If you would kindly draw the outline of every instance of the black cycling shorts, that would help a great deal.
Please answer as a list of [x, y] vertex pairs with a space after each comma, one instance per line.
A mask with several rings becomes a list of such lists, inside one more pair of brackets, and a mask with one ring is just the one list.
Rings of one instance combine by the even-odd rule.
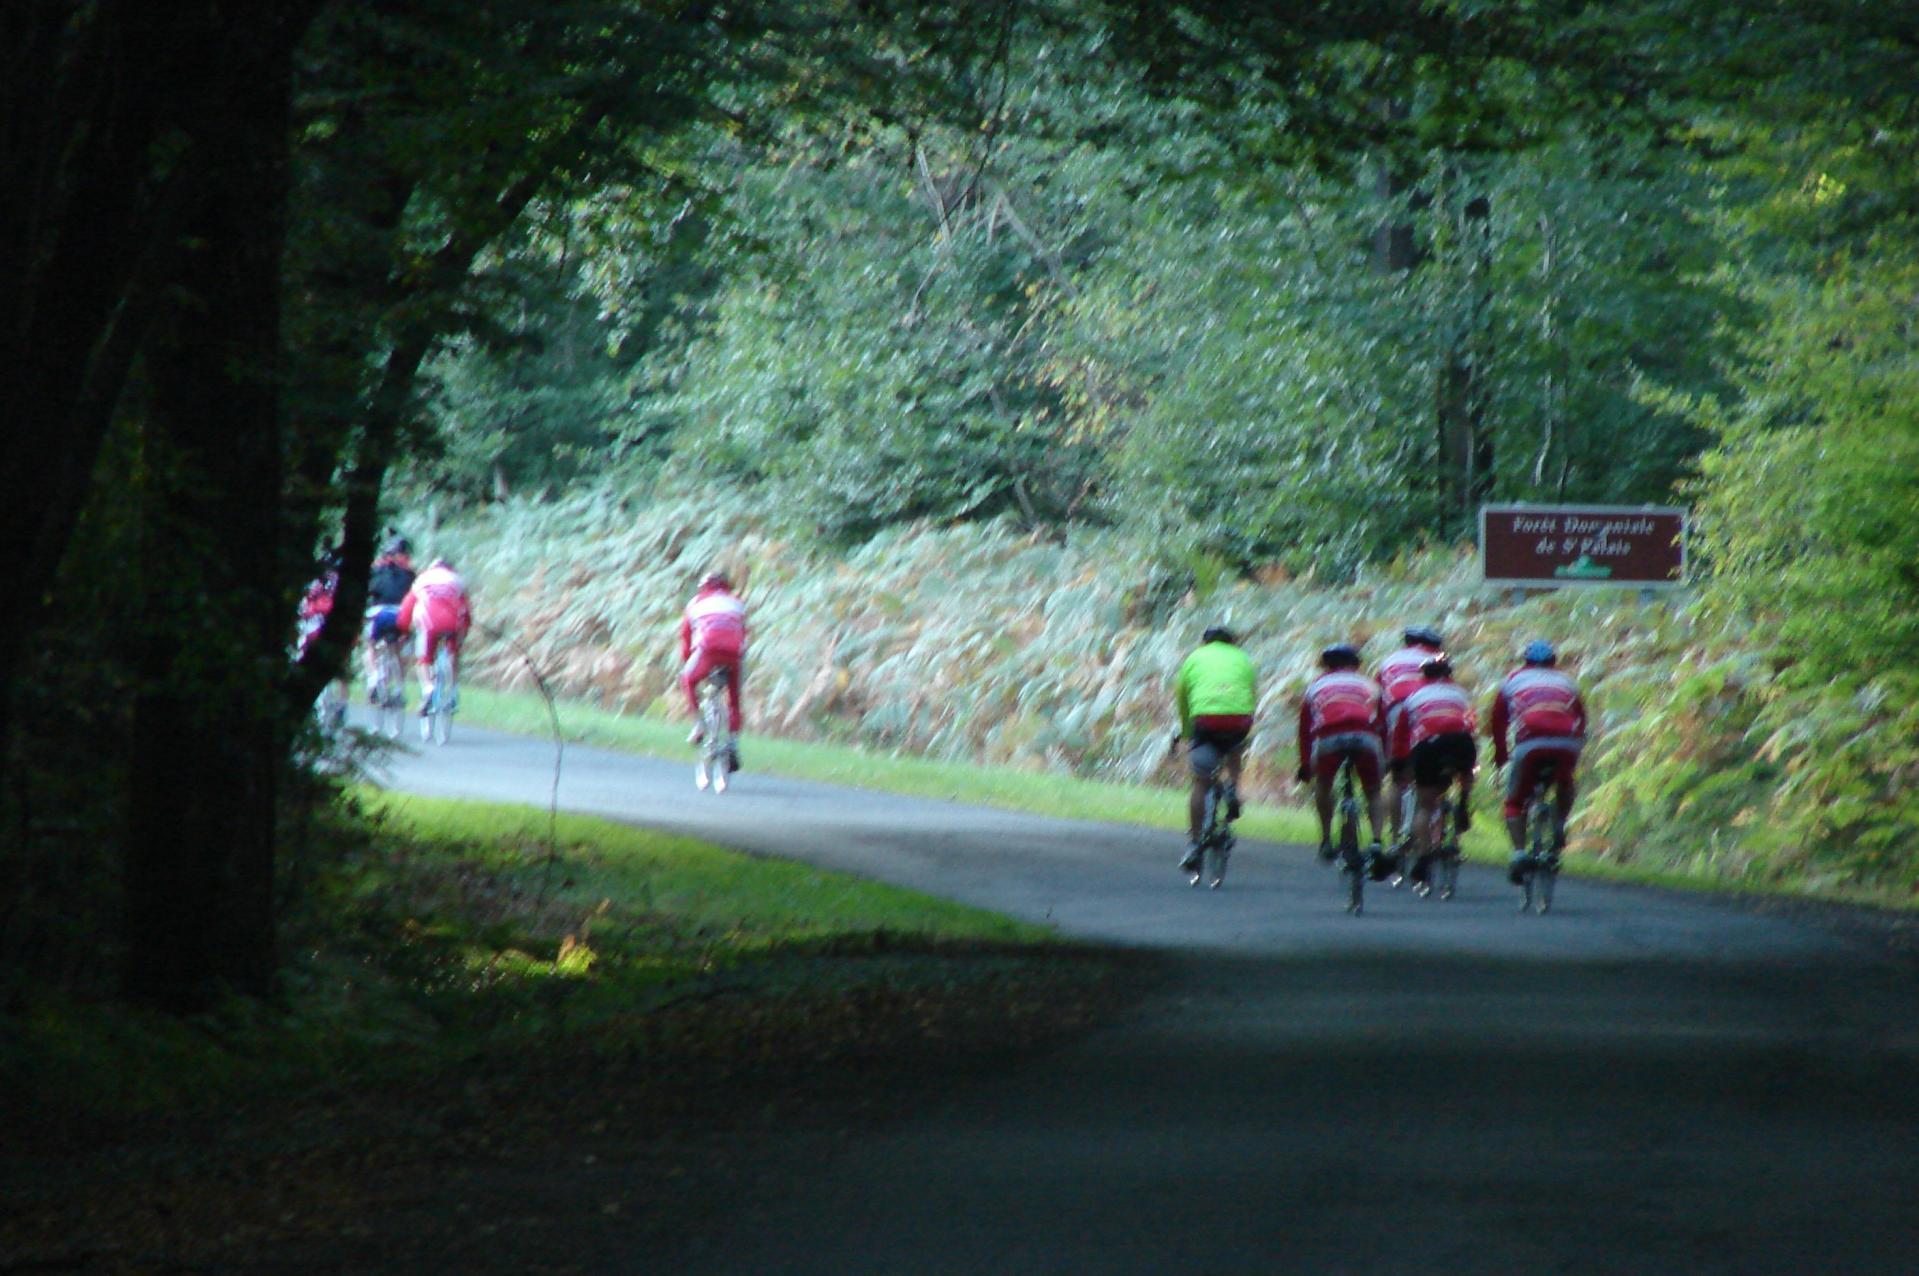
[[1250, 728], [1221, 729], [1194, 724], [1188, 763], [1194, 773], [1201, 776], [1209, 776], [1216, 771], [1223, 761], [1241, 750], [1251, 734]]
[[1439, 735], [1421, 742], [1412, 748], [1409, 760], [1414, 783], [1420, 787], [1436, 788], [1447, 784], [1454, 776], [1470, 776], [1476, 764], [1476, 744], [1470, 733], [1458, 732]]

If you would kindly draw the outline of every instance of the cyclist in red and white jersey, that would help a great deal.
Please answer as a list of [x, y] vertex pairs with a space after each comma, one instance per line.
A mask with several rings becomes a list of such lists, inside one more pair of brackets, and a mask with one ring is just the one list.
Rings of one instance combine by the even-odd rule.
[[1456, 777], [1462, 790], [1455, 811], [1455, 827], [1462, 834], [1470, 828], [1470, 802], [1477, 758], [1474, 737], [1478, 721], [1468, 694], [1452, 680], [1452, 666], [1444, 656], [1432, 656], [1422, 667], [1422, 685], [1402, 702], [1393, 738], [1395, 754], [1405, 755], [1416, 795], [1413, 840], [1417, 858], [1410, 876], [1416, 882], [1423, 881], [1432, 850], [1432, 816], [1452, 779]]
[[318, 639], [321, 628], [335, 601], [339, 580], [339, 556], [337, 551], [329, 551], [321, 558], [321, 574], [309, 582], [303, 594], [298, 613], [298, 640], [295, 657], [301, 660]]
[[1302, 783], [1312, 780], [1321, 833], [1319, 858], [1333, 859], [1332, 824], [1335, 802], [1333, 787], [1342, 759], [1350, 754], [1363, 790], [1373, 837], [1366, 859], [1377, 880], [1386, 871], [1381, 849], [1381, 782], [1385, 763], [1383, 701], [1379, 685], [1358, 671], [1362, 661], [1355, 647], [1338, 643], [1323, 650], [1319, 661], [1324, 672], [1307, 685], [1302, 695], [1298, 717], [1300, 763], [1296, 777]]
[[[683, 664], [681, 683], [694, 723], [688, 742], [699, 742], [702, 733], [699, 721], [698, 686], [709, 675], [724, 668], [729, 674], [726, 685], [730, 731], [737, 737], [742, 725], [740, 693], [742, 659], [747, 636], [745, 603], [733, 592], [728, 578], [719, 572], [706, 574], [684, 611], [680, 625], [680, 651]], [[737, 750], [729, 762], [730, 769], [738, 770]]]
[[[1503, 814], [1514, 851], [1508, 877], [1519, 885], [1531, 864], [1526, 845], [1525, 813], [1545, 764], [1553, 765], [1556, 791], [1553, 849], [1564, 849], [1566, 824], [1576, 793], [1575, 770], [1585, 742], [1588, 716], [1575, 680], [1557, 668], [1557, 654], [1550, 643], [1536, 639], [1523, 650], [1522, 665], [1507, 676], [1496, 694], [1488, 728], [1494, 746], [1495, 764], [1504, 768], [1510, 761]], [[1508, 748], [1508, 730], [1512, 732], [1513, 747]]]
[[432, 667], [435, 656], [443, 644], [449, 649], [457, 671], [464, 641], [472, 622], [471, 606], [464, 581], [446, 558], [441, 557], [417, 575], [401, 603], [397, 621], [399, 630], [416, 635], [417, 662], [425, 695], [419, 712], [423, 717], [427, 714], [434, 688]]
[[1399, 848], [1407, 834], [1404, 824], [1404, 801], [1410, 773], [1410, 760], [1394, 743], [1403, 701], [1425, 683], [1420, 667], [1442, 653], [1442, 638], [1437, 630], [1427, 626], [1413, 626], [1403, 632], [1404, 646], [1386, 657], [1373, 675], [1381, 688], [1385, 712], [1385, 732], [1388, 743], [1392, 789], [1389, 811], [1394, 845]]

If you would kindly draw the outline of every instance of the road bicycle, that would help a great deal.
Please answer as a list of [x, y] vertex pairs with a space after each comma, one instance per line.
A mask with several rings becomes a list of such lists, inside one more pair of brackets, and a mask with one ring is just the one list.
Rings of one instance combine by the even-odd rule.
[[1342, 881], [1347, 893], [1346, 910], [1356, 916], [1362, 913], [1364, 886], [1367, 875], [1367, 866], [1360, 852], [1360, 805], [1355, 790], [1355, 755], [1349, 751], [1342, 753], [1335, 784], [1340, 794], [1336, 811], [1337, 836], [1335, 845]]
[[695, 780], [697, 788], [719, 794], [725, 792], [733, 766], [735, 743], [731, 731], [726, 692], [730, 677], [729, 671], [722, 668], [715, 670], [700, 682], [698, 689], [698, 719], [700, 726], [700, 756], [696, 766]]
[[1527, 859], [1522, 871], [1522, 894], [1520, 909], [1522, 913], [1534, 909], [1541, 915], [1550, 911], [1560, 864], [1560, 852], [1558, 848], [1558, 822], [1556, 766], [1548, 761], [1537, 772], [1534, 791], [1526, 813]]
[[456, 664], [451, 643], [442, 639], [432, 662], [432, 688], [423, 704], [420, 730], [422, 741], [444, 746], [450, 738], [452, 720], [458, 705]]
[[396, 741], [403, 732], [405, 720], [405, 693], [406, 677], [398, 639], [388, 638], [374, 641], [373, 668], [368, 696], [376, 714], [376, 728]]
[[1228, 787], [1222, 776], [1224, 768], [1220, 766], [1212, 771], [1204, 798], [1198, 860], [1191, 872], [1190, 884], [1196, 888], [1204, 881], [1210, 889], [1218, 889], [1222, 885], [1228, 861], [1236, 842], [1232, 829], [1232, 817]]

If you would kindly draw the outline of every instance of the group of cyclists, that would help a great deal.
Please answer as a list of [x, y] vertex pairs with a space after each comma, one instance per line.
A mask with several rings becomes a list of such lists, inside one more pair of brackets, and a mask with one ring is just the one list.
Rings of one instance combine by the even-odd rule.
[[[1344, 642], [1327, 647], [1319, 655], [1320, 672], [1302, 691], [1297, 712], [1298, 782], [1311, 785], [1320, 831], [1319, 857], [1333, 860], [1334, 782], [1342, 765], [1350, 764], [1362, 787], [1372, 836], [1364, 867], [1374, 881], [1402, 872], [1416, 883], [1424, 880], [1437, 844], [1436, 812], [1454, 782], [1461, 791], [1453, 812], [1458, 833], [1469, 829], [1472, 789], [1477, 769], [1479, 719], [1470, 696], [1456, 681], [1439, 632], [1427, 625], [1406, 628], [1401, 645], [1367, 675], [1359, 648]], [[1525, 811], [1545, 776], [1554, 789], [1553, 851], [1561, 850], [1576, 790], [1576, 767], [1585, 742], [1588, 716], [1576, 681], [1559, 668], [1554, 646], [1537, 639], [1527, 644], [1494, 695], [1487, 724], [1496, 766], [1507, 768], [1503, 814], [1514, 852], [1507, 873], [1517, 885], [1533, 865], [1526, 847]], [[1229, 819], [1239, 815], [1238, 780], [1258, 701], [1256, 672], [1230, 629], [1209, 627], [1174, 679], [1174, 701], [1192, 772], [1188, 845], [1179, 867], [1190, 873], [1200, 861], [1204, 794], [1221, 769]]]
[[[444, 646], [457, 664], [474, 619], [466, 583], [446, 557], [436, 557], [424, 571], [414, 571], [408, 539], [396, 534], [387, 540], [369, 570], [363, 656], [369, 703], [380, 693], [378, 669], [381, 643], [398, 647], [412, 639], [423, 693], [419, 713], [424, 718], [435, 694], [433, 662]], [[737, 737], [742, 725], [740, 694], [747, 633], [746, 607], [723, 572], [705, 574], [683, 612], [679, 629], [681, 670], [680, 683], [695, 724], [689, 742], [699, 742], [698, 688], [707, 677], [724, 672], [732, 745], [728, 751], [728, 770], [740, 770]], [[300, 656], [317, 640], [321, 624], [334, 606], [339, 576], [339, 551], [330, 551], [322, 561], [320, 574], [307, 586], [300, 608]]]
[[[1439, 631], [1424, 625], [1406, 628], [1401, 645], [1367, 674], [1359, 648], [1342, 641], [1319, 652], [1319, 672], [1300, 694], [1297, 711], [1298, 783], [1310, 786], [1320, 830], [1319, 857], [1333, 859], [1334, 784], [1342, 766], [1350, 764], [1362, 788], [1372, 839], [1363, 862], [1373, 881], [1399, 873], [1422, 882], [1439, 836], [1434, 816], [1453, 783], [1461, 790], [1453, 809], [1458, 833], [1469, 829], [1480, 720], [1469, 694], [1457, 683]], [[1506, 768], [1504, 818], [1514, 851], [1508, 874], [1517, 884], [1532, 865], [1526, 847], [1525, 812], [1543, 778], [1555, 788], [1553, 850], [1562, 849], [1587, 730], [1586, 710], [1576, 681], [1557, 667], [1557, 653], [1549, 642], [1529, 642], [1493, 697], [1487, 724], [1496, 766]], [[1194, 872], [1200, 857], [1206, 795], [1216, 776], [1222, 781], [1228, 820], [1240, 815], [1239, 781], [1258, 706], [1257, 670], [1230, 628], [1214, 625], [1182, 663], [1173, 682], [1179, 728], [1173, 743], [1187, 742], [1191, 774], [1188, 843], [1179, 867]], [[377, 679], [377, 644], [413, 642], [425, 713], [433, 695], [433, 659], [444, 644], [457, 662], [474, 619], [466, 584], [444, 556], [416, 574], [404, 536], [389, 538], [370, 568], [364, 654], [370, 699]], [[742, 725], [741, 695], [748, 608], [724, 573], [709, 572], [700, 581], [679, 622], [680, 686], [694, 724], [688, 742], [700, 743], [698, 688], [708, 677], [724, 672], [729, 725], [735, 742]], [[338, 580], [337, 559], [311, 584], [301, 605], [303, 652], [332, 608]], [[728, 770], [740, 769], [736, 743], [727, 756]]]
[[[446, 557], [436, 557], [424, 571], [414, 571], [408, 539], [395, 534], [385, 542], [369, 571], [363, 654], [369, 703], [383, 689], [378, 686], [379, 647], [384, 643], [399, 647], [412, 639], [422, 694], [419, 713], [424, 719], [435, 696], [434, 662], [443, 646], [457, 663], [474, 618], [465, 582]], [[323, 559], [321, 574], [310, 583], [300, 605], [301, 634], [300, 655], [317, 639], [320, 625], [333, 608], [338, 586], [339, 558], [336, 550]]]

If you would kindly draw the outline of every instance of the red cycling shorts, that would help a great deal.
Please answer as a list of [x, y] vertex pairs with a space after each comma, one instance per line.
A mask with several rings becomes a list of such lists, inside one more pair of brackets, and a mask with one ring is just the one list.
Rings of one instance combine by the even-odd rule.
[[1370, 788], [1379, 784], [1383, 768], [1383, 746], [1378, 736], [1370, 731], [1331, 734], [1311, 742], [1311, 765], [1314, 775], [1321, 780], [1330, 781], [1336, 777], [1342, 759], [1349, 755], [1353, 758], [1356, 772], [1363, 786]]
[[1571, 782], [1574, 778], [1583, 742], [1572, 738], [1543, 737], [1521, 743], [1514, 751], [1508, 775], [1503, 813], [1509, 818], [1519, 818], [1524, 812], [1541, 780], [1541, 773], [1549, 763], [1554, 767], [1557, 781]]

